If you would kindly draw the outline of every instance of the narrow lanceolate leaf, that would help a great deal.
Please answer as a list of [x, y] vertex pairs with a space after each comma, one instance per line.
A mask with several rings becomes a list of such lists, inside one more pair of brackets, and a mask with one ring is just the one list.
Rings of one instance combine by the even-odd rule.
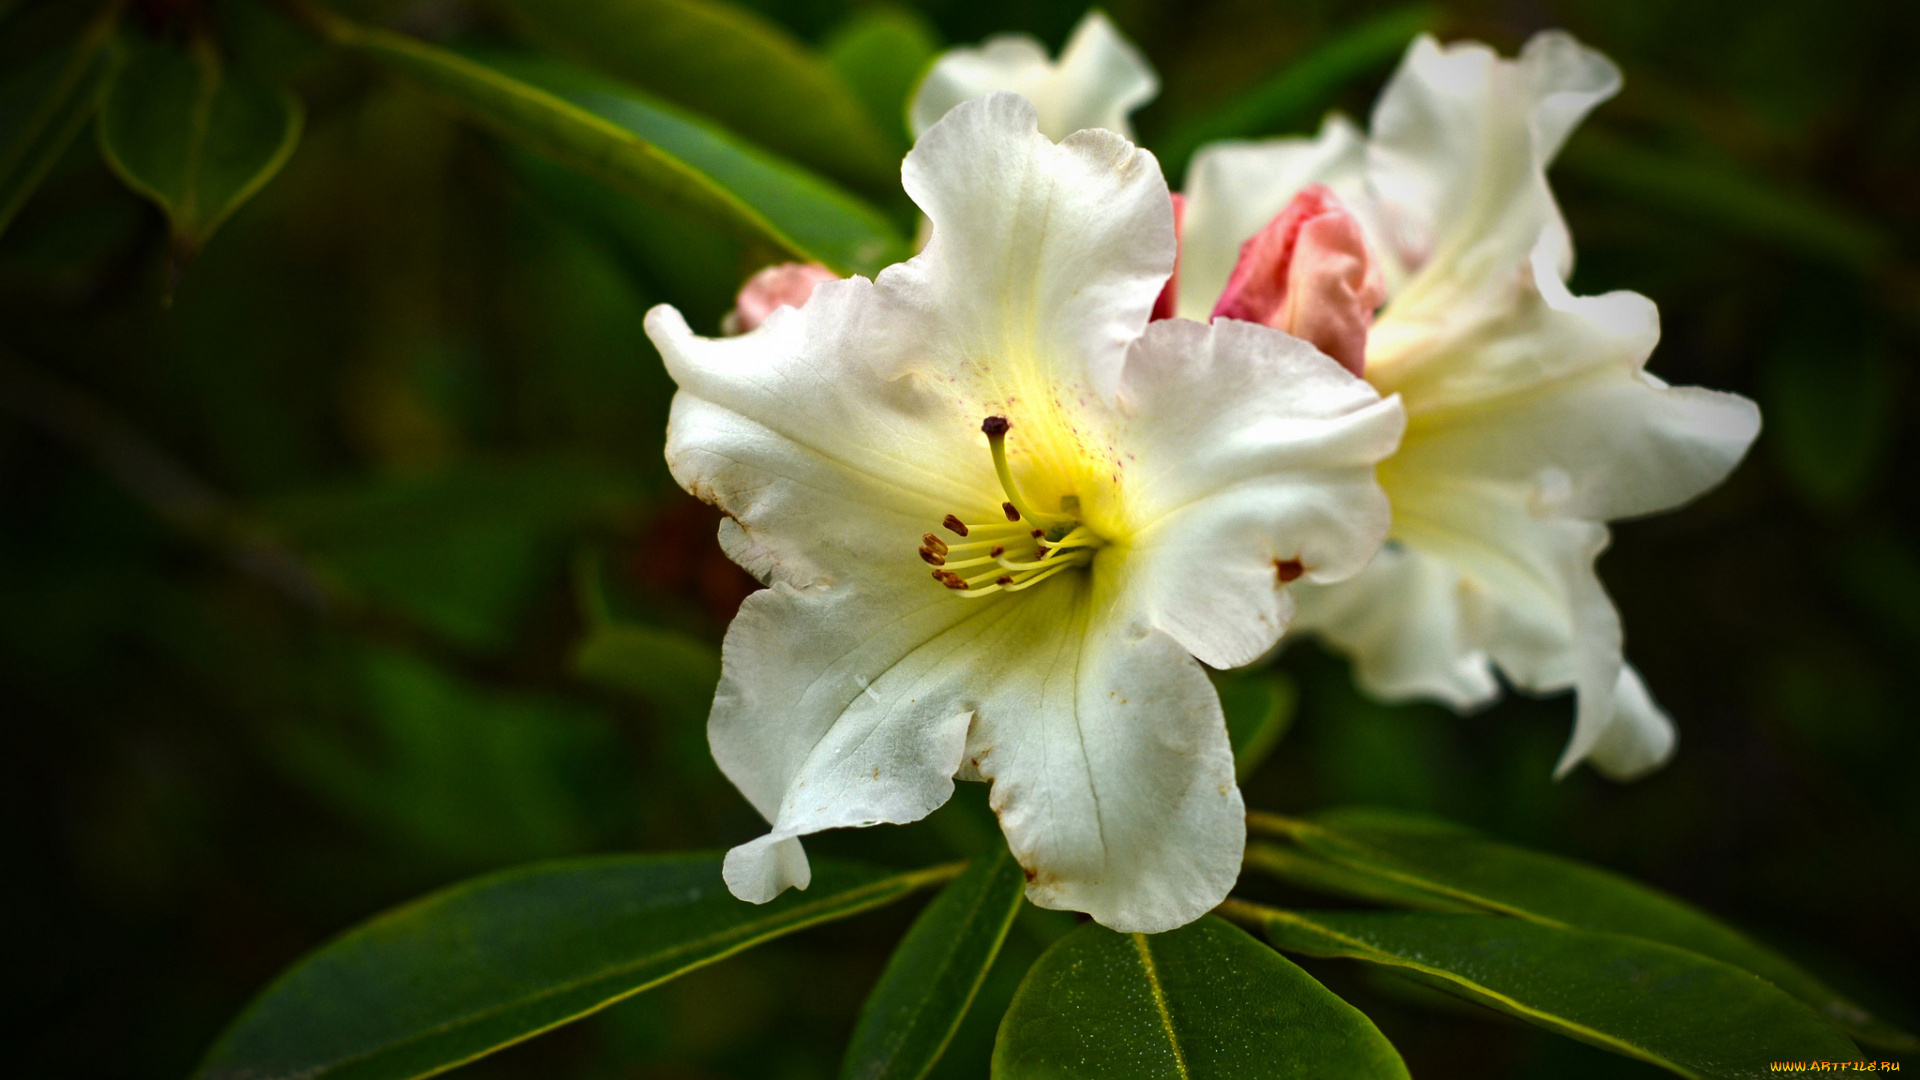
[[1786, 1060], [1853, 1061], [1860, 1057], [1855, 1047], [1814, 1012], [1765, 981], [1739, 968], [1673, 947], [1623, 935], [1568, 929], [1493, 915], [1368, 912], [1294, 912], [1265, 909], [1268, 936], [1281, 948], [1316, 956], [1350, 958], [1386, 966], [1402, 974], [1568, 1036], [1690, 1077], [1737, 1078], [1767, 1076], [1770, 1062]]
[[1342, 32], [1301, 59], [1283, 66], [1280, 73], [1217, 109], [1180, 125], [1153, 146], [1172, 169], [1182, 169], [1193, 152], [1210, 141], [1267, 134], [1292, 126], [1304, 127], [1331, 104], [1341, 89], [1363, 75], [1386, 67], [1401, 55], [1415, 35], [1433, 25], [1440, 13], [1432, 4], [1416, 4], [1390, 10]]
[[1886, 1026], [1784, 957], [1682, 901], [1607, 870], [1496, 842], [1453, 824], [1375, 810], [1335, 810], [1300, 820], [1251, 815], [1253, 829], [1285, 833], [1309, 854], [1398, 888], [1428, 893], [1439, 899], [1546, 924], [1627, 934], [1675, 946], [1744, 968], [1800, 999], [1844, 1031], [1871, 1044], [1898, 1049], [1914, 1048], [1912, 1037]]
[[816, 169], [869, 189], [890, 188], [898, 182], [899, 156], [852, 89], [825, 60], [780, 27], [750, 11], [718, 0], [503, 0], [533, 37], [625, 81], [714, 119], [736, 133]]
[[930, 1072], [958, 1029], [988, 973], [1023, 900], [1025, 881], [1020, 865], [1004, 849], [996, 857], [979, 859], [932, 902], [909, 930], [865, 1004], [841, 1067], [842, 1080], [918, 1080]]
[[[672, 212], [685, 214], [736, 238], [797, 260], [820, 262], [841, 272], [872, 271], [902, 253], [905, 244], [873, 211], [818, 180], [757, 154], [689, 121], [656, 108], [650, 117], [648, 104], [605, 92], [586, 105], [476, 59], [397, 34], [363, 26], [310, 6], [300, 10], [330, 39], [414, 78], [453, 101], [478, 121], [533, 151], [596, 178], [618, 190]], [[675, 149], [705, 155], [701, 164], [687, 161]], [[661, 137], [679, 142], [673, 150], [654, 142]]]
[[1373, 1023], [1297, 967], [1235, 927], [1211, 915], [1180, 929], [1159, 935], [1118, 934], [1091, 923], [1058, 942], [1032, 967], [1002, 1022], [993, 1058], [994, 1080], [1066, 1080], [1119, 1077], [1135, 1080], [1259, 1080], [1270, 1077], [1370, 1080], [1409, 1076], [1398, 1054]]
[[648, 98], [617, 82], [550, 59], [501, 55], [479, 57], [494, 70], [551, 93], [633, 134], [694, 169], [751, 208], [817, 260], [836, 268], [872, 275], [887, 264], [911, 256], [905, 240], [881, 214], [865, 202], [808, 171], [740, 141], [691, 116]]
[[1255, 842], [1246, 847], [1244, 866], [1270, 875], [1297, 887], [1333, 896], [1348, 897], [1390, 906], [1442, 912], [1483, 912], [1482, 908], [1455, 901], [1421, 888], [1404, 885], [1391, 879], [1350, 868], [1294, 848]]
[[91, 21], [71, 45], [0, 77], [0, 233], [4, 230], [93, 112], [114, 65], [114, 54], [108, 48], [120, 4], [105, 5], [100, 16]]
[[210, 42], [202, 40], [187, 52], [161, 43], [135, 42], [104, 94], [98, 131], [103, 155], [125, 183], [160, 206], [169, 218], [177, 253], [192, 256], [234, 211], [264, 186], [287, 161], [298, 142], [304, 112], [298, 100], [282, 88], [267, 86], [226, 67]]
[[732, 898], [723, 884], [718, 856], [616, 856], [536, 865], [476, 879], [376, 917], [309, 955], [263, 992], [222, 1037], [197, 1075], [204, 1080], [393, 1080], [431, 1075], [601, 1009], [610, 1003], [779, 935], [870, 909], [952, 876], [949, 867], [899, 874], [815, 862], [811, 887], [757, 907]]

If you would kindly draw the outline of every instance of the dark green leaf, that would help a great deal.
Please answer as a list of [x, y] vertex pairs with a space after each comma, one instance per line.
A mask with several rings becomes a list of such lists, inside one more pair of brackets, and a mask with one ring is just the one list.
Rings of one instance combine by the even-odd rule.
[[[1814, 1008], [1843, 1030], [1879, 1044], [1903, 1046], [1907, 1037], [1884, 1026], [1790, 961], [1686, 903], [1609, 871], [1550, 855], [1501, 844], [1450, 823], [1380, 810], [1335, 810], [1284, 826], [1304, 850], [1348, 869], [1448, 901], [1548, 924], [1632, 935], [1685, 949], [1747, 969]], [[1255, 816], [1256, 829], [1268, 818]]]
[[1254, 674], [1219, 678], [1216, 682], [1234, 755], [1237, 780], [1244, 781], [1263, 763], [1291, 725], [1298, 702], [1297, 686], [1288, 676], [1276, 672], [1262, 672]]
[[1684, 157], [1643, 147], [1590, 126], [1573, 136], [1558, 159], [1559, 168], [1621, 196], [1664, 211], [1683, 221], [1704, 223], [1736, 236], [1749, 237], [1834, 266], [1857, 271], [1869, 268], [1891, 249], [1890, 236], [1883, 228], [1817, 196], [1789, 189], [1736, 165], [1715, 160]]
[[825, 57], [863, 102], [878, 127], [896, 149], [904, 154], [908, 143], [907, 109], [912, 94], [940, 51], [935, 33], [922, 17], [905, 9], [878, 7], [859, 12], [836, 30], [822, 46]]
[[1288, 126], [1308, 123], [1331, 103], [1338, 92], [1354, 79], [1389, 65], [1401, 55], [1412, 38], [1435, 23], [1439, 10], [1431, 4], [1417, 4], [1390, 10], [1336, 36], [1305, 57], [1284, 66], [1279, 74], [1219, 109], [1178, 126], [1154, 145], [1171, 173], [1184, 170], [1191, 154], [1209, 141], [1266, 134]]
[[538, 153], [586, 173], [623, 192], [708, 223], [739, 239], [762, 244], [802, 260], [820, 258], [706, 175], [625, 128], [549, 92], [507, 76], [465, 56], [400, 35], [356, 24], [308, 7], [304, 11], [330, 39], [415, 78], [458, 104], [477, 120]]
[[225, 219], [269, 181], [287, 161], [298, 142], [303, 113], [299, 100], [282, 88], [267, 86], [228, 68], [210, 42], [197, 41], [190, 53], [158, 42], [134, 42], [102, 98], [99, 132], [102, 154], [125, 183], [160, 206], [170, 219], [176, 250], [185, 257], [197, 252]]
[[308, 956], [261, 994], [214, 1047], [198, 1076], [207, 1080], [393, 1080], [430, 1075], [581, 1017], [650, 987], [774, 937], [876, 907], [951, 876], [946, 868], [899, 874], [815, 862], [812, 885], [760, 906], [732, 898], [722, 883], [719, 857], [673, 855], [610, 857], [534, 865], [477, 879], [377, 916]]
[[689, 166], [752, 209], [815, 260], [838, 269], [870, 274], [911, 254], [905, 242], [888, 221], [869, 205], [822, 179], [606, 78], [551, 60], [491, 54], [482, 58], [493, 70], [553, 94], [633, 134]]
[[841, 1067], [842, 1080], [919, 1080], [931, 1071], [960, 1025], [994, 962], [1023, 900], [1025, 881], [1021, 867], [1004, 849], [996, 855], [979, 859], [923, 911], [895, 952], [865, 1004]]
[[1255, 842], [1246, 847], [1243, 866], [1269, 874], [1294, 886], [1334, 896], [1349, 897], [1392, 906], [1443, 912], [1476, 912], [1484, 909], [1454, 901], [1417, 887], [1407, 886], [1387, 877], [1356, 870], [1293, 848]]
[[821, 171], [871, 190], [896, 186], [900, 159], [857, 97], [831, 66], [784, 30], [753, 13], [716, 0], [502, 0], [535, 37], [610, 74], [718, 120], [734, 132]]
[[1090, 923], [1053, 946], [1031, 969], [1002, 1023], [992, 1065], [995, 1080], [1129, 1077], [1174, 1080], [1257, 1080], [1264, 1077], [1359, 1079], [1408, 1076], [1396, 1051], [1367, 1018], [1292, 964], [1234, 926], [1210, 915], [1181, 929], [1158, 935], [1118, 934]]
[[1726, 1078], [1766, 1076], [1769, 1062], [1785, 1060], [1857, 1061], [1857, 1049], [1811, 1010], [1747, 971], [1680, 949], [1624, 935], [1577, 930], [1491, 915], [1364, 912], [1290, 912], [1268, 909], [1267, 932], [1278, 947], [1317, 956], [1352, 958], [1383, 965], [1479, 1003], [1599, 1047], [1665, 1067], [1681, 1076]]
[[91, 21], [73, 43], [7, 73], [0, 83], [0, 233], [4, 230], [98, 105], [101, 91], [113, 72], [115, 57], [106, 47], [112, 35], [118, 5], [108, 5], [102, 16]]

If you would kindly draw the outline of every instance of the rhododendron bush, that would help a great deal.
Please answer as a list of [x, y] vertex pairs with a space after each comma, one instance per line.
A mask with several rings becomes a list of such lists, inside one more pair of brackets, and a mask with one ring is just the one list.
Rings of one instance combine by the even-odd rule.
[[[4, 344], [9, 411], [144, 517], [72, 543], [169, 545], [86, 596], [20, 586], [28, 610], [113, 610], [176, 679], [226, 686], [236, 764], [320, 824], [259, 811], [256, 842], [297, 864], [327, 934], [239, 947], [250, 1004], [192, 1037], [204, 1080], [484, 1075], [816, 1075], [837, 1057], [842, 1078], [1392, 1077], [1646, 1070], [1745, 1078], [1801, 1062], [1890, 1070], [1919, 1045], [1855, 938], [1756, 924], [1750, 886], [1660, 872], [1649, 860], [1769, 859], [1782, 839], [1728, 814], [1683, 835], [1684, 811], [1778, 779], [1725, 756], [1766, 711], [1707, 696], [1685, 674], [1717, 657], [1715, 596], [1776, 622], [1837, 556], [1827, 548], [1736, 566], [1764, 414], [1737, 368], [1667, 361], [1662, 307], [1737, 302], [1752, 275], [1687, 270], [1617, 238], [1652, 213], [1664, 244], [1698, 222], [1809, 269], [1765, 296], [1847, 314], [1844, 333], [1782, 332], [1811, 358], [1762, 395], [1816, 514], [1843, 514], [1872, 468], [1847, 464], [1893, 383], [1845, 367], [1886, 347], [1866, 296], [1908, 287], [1875, 227], [1809, 193], [1663, 147], [1655, 117], [1692, 107], [1670, 82], [1616, 114], [1623, 65], [1581, 36], [1411, 8], [1285, 24], [1206, 7], [1166, 43], [1092, 9], [1060, 23], [1057, 50], [1022, 31], [968, 38], [896, 8], [858, 8], [815, 47], [763, 15], [709, 0], [533, 0], [407, 5], [231, 0], [0, 7], [7, 48], [0, 215], [17, 290], [60, 308]], [[1887, 533], [1847, 571], [1908, 631], [1916, 563]], [[169, 385], [188, 418], [148, 431], [88, 386]], [[1674, 560], [1603, 561], [1618, 522], [1655, 517]], [[1823, 721], [1823, 682], [1788, 663], [1767, 685]], [[1911, 884], [1912, 847], [1884, 841], [1875, 892]], [[1575, 270], [1585, 222], [1609, 241], [1603, 274]], [[129, 339], [148, 342], [142, 374], [99, 374]], [[1213, 48], [1257, 62], [1245, 72], [1181, 59]], [[1619, 823], [1610, 849], [1580, 842], [1585, 818]], [[1163, 52], [1186, 110], [1158, 112]], [[100, 834], [136, 846], [144, 808]], [[236, 899], [194, 918], [257, 919]], [[1584, 213], [1561, 209], [1564, 158]], [[1436, 1046], [1508, 1046], [1485, 1060]]]

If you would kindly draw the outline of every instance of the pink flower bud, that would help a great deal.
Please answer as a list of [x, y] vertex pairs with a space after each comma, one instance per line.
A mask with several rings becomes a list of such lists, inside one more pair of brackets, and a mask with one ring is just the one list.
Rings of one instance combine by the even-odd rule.
[[1179, 271], [1179, 253], [1181, 248], [1185, 202], [1184, 194], [1170, 192], [1176, 239], [1176, 260], [1172, 275], [1157, 298], [1150, 315], [1150, 321], [1175, 317]]
[[1366, 340], [1375, 310], [1385, 302], [1385, 291], [1379, 268], [1370, 256], [1357, 220], [1320, 184], [1304, 188], [1266, 227], [1242, 245], [1239, 259], [1212, 314], [1275, 327], [1306, 340], [1359, 376], [1364, 370]]
[[766, 267], [752, 276], [737, 295], [735, 310], [723, 320], [723, 332], [730, 335], [745, 333], [754, 329], [778, 308], [784, 306], [798, 308], [804, 306], [819, 283], [838, 279], [838, 275], [818, 264], [785, 263]]

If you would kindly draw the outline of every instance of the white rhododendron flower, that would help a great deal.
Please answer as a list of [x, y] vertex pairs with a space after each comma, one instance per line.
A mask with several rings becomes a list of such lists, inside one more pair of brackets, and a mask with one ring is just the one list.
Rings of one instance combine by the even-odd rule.
[[779, 306], [753, 332], [717, 340], [694, 335], [674, 308], [655, 307], [646, 324], [677, 385], [666, 456], [679, 483], [722, 509], [724, 550], [769, 586], [748, 598], [727, 634], [709, 738], [720, 767], [772, 824], [772, 832], [728, 853], [724, 876], [736, 896], [762, 902], [810, 879], [799, 836], [830, 828], [916, 821], [948, 800], [956, 778], [991, 782], [991, 801], [1037, 905], [1084, 911], [1115, 930], [1157, 932], [1188, 923], [1224, 899], [1240, 870], [1245, 818], [1219, 702], [1201, 662], [1223, 668], [1250, 663], [1274, 644], [1293, 613], [1288, 581], [1336, 581], [1362, 569], [1385, 534], [1389, 512], [1372, 473], [1402, 434], [1402, 408], [1300, 340], [1259, 325], [1148, 319], [1174, 264], [1176, 243], [1167, 187], [1154, 158], [1111, 131], [1084, 130], [1056, 144], [1038, 132], [1034, 107], [1011, 93], [962, 103], [925, 133], [902, 167], [905, 188], [933, 224], [925, 251], [877, 276], [818, 283], [803, 307]]
[[1525, 691], [1577, 690], [1576, 723], [1557, 772], [1586, 759], [1613, 777], [1631, 777], [1662, 764], [1674, 746], [1673, 726], [1623, 657], [1621, 623], [1593, 568], [1610, 535], [1603, 522], [1674, 508], [1721, 481], [1741, 458], [1759, 430], [1758, 409], [1741, 396], [1668, 385], [1643, 369], [1660, 335], [1655, 305], [1629, 291], [1579, 298], [1567, 290], [1573, 248], [1544, 171], [1578, 121], [1620, 87], [1619, 71], [1604, 57], [1560, 33], [1540, 34], [1511, 62], [1480, 45], [1417, 40], [1377, 103], [1369, 135], [1334, 117], [1316, 138], [1217, 144], [1196, 155], [1188, 184], [1177, 312], [1190, 319], [1233, 314], [1302, 334], [1405, 402], [1410, 424], [1400, 451], [1379, 469], [1394, 510], [1390, 542], [1366, 571], [1347, 583], [1301, 589], [1298, 628], [1311, 628], [1353, 657], [1362, 686], [1384, 698], [1431, 697], [1465, 710], [1497, 698], [1496, 671]]
[[1049, 59], [1043, 45], [1028, 35], [1012, 34], [996, 36], [977, 47], [950, 49], [937, 60], [923, 80], [909, 108], [909, 123], [916, 138], [959, 103], [999, 91], [1017, 92], [1035, 105], [1040, 132], [1056, 142], [1079, 130], [1101, 128], [1132, 138], [1129, 113], [1149, 102], [1159, 91], [1157, 75], [1135, 47], [1122, 37], [1105, 14], [1093, 9], [1081, 21], [1056, 62]]

